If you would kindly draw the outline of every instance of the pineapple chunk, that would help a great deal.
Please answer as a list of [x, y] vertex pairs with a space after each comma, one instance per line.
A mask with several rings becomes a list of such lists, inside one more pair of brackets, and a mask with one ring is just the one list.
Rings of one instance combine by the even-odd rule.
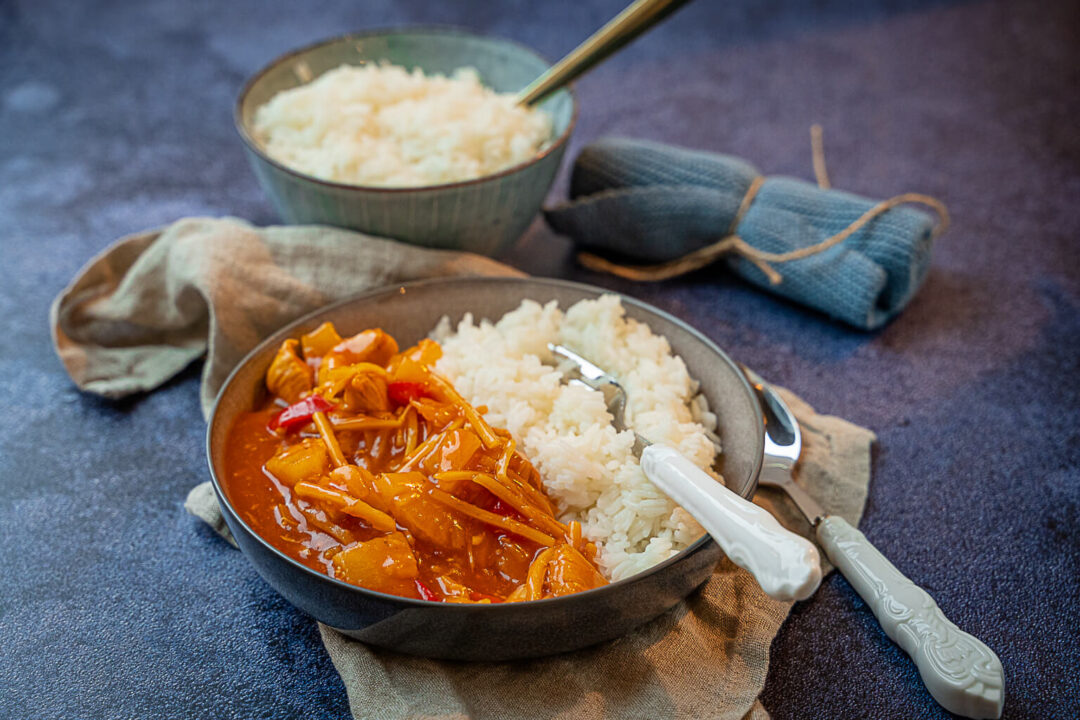
[[332, 560], [337, 578], [376, 591], [416, 598], [417, 592], [415, 582], [419, 575], [417, 562], [410, 546], [402, 533], [396, 532], [363, 542], [337, 553]]
[[329, 459], [327, 450], [321, 439], [309, 438], [298, 444], [280, 450], [266, 462], [264, 469], [285, 485], [292, 486], [300, 481], [320, 476], [326, 473], [329, 467]]
[[301, 345], [305, 360], [323, 356], [342, 341], [333, 324], [329, 322], [325, 322], [317, 328], [301, 337]]

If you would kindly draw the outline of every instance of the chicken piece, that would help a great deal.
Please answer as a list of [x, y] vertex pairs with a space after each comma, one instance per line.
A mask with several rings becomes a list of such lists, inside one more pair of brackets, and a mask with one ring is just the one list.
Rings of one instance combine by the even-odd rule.
[[560, 544], [543, 550], [537, 554], [529, 568], [526, 581], [507, 597], [507, 601], [522, 601], [558, 597], [606, 585], [607, 581], [589, 561], [570, 545]]
[[345, 490], [355, 497], [366, 501], [370, 498], [379, 499], [377, 494], [374, 490], [374, 476], [365, 469], [353, 464], [348, 464], [334, 469], [330, 472], [331, 484]]
[[298, 341], [294, 339], [287, 339], [282, 343], [269, 368], [266, 375], [266, 386], [271, 393], [284, 399], [290, 404], [294, 403], [300, 399], [303, 393], [308, 392], [313, 388], [314, 380], [313, 371], [297, 354]]
[[380, 329], [369, 329], [342, 341], [325, 354], [319, 372], [321, 382], [323, 378], [323, 373], [342, 366], [365, 362], [384, 367], [399, 350], [395, 339]]
[[505, 598], [505, 602], [522, 602], [530, 599], [528, 596], [528, 589], [526, 585], [522, 584], [513, 591]]
[[345, 488], [354, 497], [364, 502], [373, 508], [383, 513], [389, 514], [392, 510], [392, 496], [383, 495], [378, 489], [376, 476], [364, 468], [357, 465], [350, 464], [333, 469], [330, 473], [330, 484]]
[[308, 438], [295, 445], [281, 449], [265, 463], [264, 469], [285, 485], [292, 486], [298, 482], [325, 474], [329, 466], [328, 452], [323, 442], [317, 438]]
[[332, 561], [337, 578], [375, 591], [409, 597], [418, 597], [416, 583], [419, 573], [416, 558], [405, 536], [398, 531], [388, 535], [361, 542], [334, 555]]
[[452, 603], [470, 603], [481, 604], [502, 603], [501, 597], [489, 594], [475, 590], [449, 575], [443, 574], [436, 578], [434, 584], [439, 589], [442, 601]]
[[376, 487], [380, 495], [390, 501], [391, 513], [398, 524], [406, 528], [417, 538], [438, 548], [449, 550], [465, 550], [468, 539], [465, 527], [455, 513], [431, 498], [425, 491], [431, 485], [420, 472], [401, 473], [385, 473], [376, 477]]
[[580, 553], [568, 544], [560, 544], [554, 548], [547, 570], [543, 597], [558, 597], [606, 585], [607, 581], [591, 563]]
[[[405, 355], [397, 355], [387, 367], [387, 371], [393, 382], [412, 383], [424, 386], [427, 382], [431, 373], [428, 367]], [[428, 395], [425, 389], [424, 396]]]
[[435, 580], [442, 595], [443, 600], [447, 602], [460, 603], [468, 603], [473, 601], [470, 596], [474, 593], [471, 589], [448, 575], [441, 575]]
[[366, 372], [358, 372], [350, 381], [344, 390], [343, 402], [345, 410], [356, 413], [371, 414], [391, 411], [391, 406], [385, 378], [380, 373]]
[[422, 365], [429, 367], [433, 366], [443, 355], [441, 347], [438, 343], [432, 340], [426, 338], [421, 340], [418, 344], [402, 352], [401, 354]]
[[469, 462], [481, 447], [481, 441], [475, 433], [466, 428], [459, 428], [445, 434], [437, 446], [427, 453], [423, 460], [419, 463], [419, 467], [429, 475], [439, 472], [445, 472], [465, 469]]
[[466, 428], [459, 428], [447, 434], [447, 439], [439, 450], [437, 471], [448, 471], [465, 468], [474, 455], [481, 447], [482, 443], [476, 433]]
[[428, 482], [424, 475], [419, 472], [392, 472], [374, 475], [374, 485], [376, 492], [386, 500], [392, 503], [397, 496], [413, 492], [421, 492]]
[[526, 577], [530, 563], [530, 558], [533, 553], [529, 551], [518, 542], [506, 535], [499, 535], [493, 559], [487, 566], [493, 566], [499, 573], [508, 578], [521, 578]]
[[317, 374], [319, 391], [327, 398], [337, 398], [349, 385], [358, 372], [358, 365], [341, 365], [328, 370], [321, 365]]
[[323, 356], [343, 341], [331, 322], [325, 322], [317, 328], [301, 337], [301, 347], [305, 360], [309, 361]]
[[458, 409], [453, 405], [433, 400], [429, 398], [412, 399], [410, 403], [425, 421], [432, 424], [435, 430], [440, 430], [459, 417]]

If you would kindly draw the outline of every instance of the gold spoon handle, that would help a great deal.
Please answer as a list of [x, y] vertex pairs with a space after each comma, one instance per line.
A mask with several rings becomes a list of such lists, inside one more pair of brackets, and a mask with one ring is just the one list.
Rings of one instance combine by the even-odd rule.
[[690, 0], [636, 0], [518, 94], [516, 104], [532, 105], [569, 83], [667, 17]]

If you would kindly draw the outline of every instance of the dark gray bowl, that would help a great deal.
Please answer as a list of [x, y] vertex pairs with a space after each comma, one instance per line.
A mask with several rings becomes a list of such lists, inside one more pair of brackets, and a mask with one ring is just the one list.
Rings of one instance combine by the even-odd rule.
[[[263, 376], [279, 344], [330, 320], [346, 335], [376, 326], [390, 332], [404, 347], [424, 337], [444, 314], [456, 321], [467, 312], [494, 320], [528, 298], [542, 303], [554, 299], [564, 308], [582, 299], [597, 297], [606, 291], [586, 285], [547, 279], [481, 278], [428, 280], [372, 291], [317, 311], [284, 328], [255, 348], [230, 375], [219, 396], [208, 427], [207, 448], [213, 485], [229, 527], [239, 545], [260, 575], [292, 604], [317, 619], [361, 641], [405, 653], [441, 658], [494, 661], [545, 655], [576, 649], [618, 637], [669, 609], [707, 580], [722, 553], [707, 535], [677, 555], [640, 574], [594, 590], [554, 599], [492, 605], [465, 605], [414, 600], [374, 592], [341, 582], [301, 565], [270, 545], [238, 518], [221, 486], [226, 434], [235, 417], [259, 404], [265, 395]], [[754, 494], [763, 456], [763, 418], [749, 384], [730, 359], [706, 337], [674, 317], [629, 297], [622, 297], [627, 313], [666, 337], [697, 380], [719, 419], [719, 432], [724, 448], [720, 466], [729, 488], [747, 498]]]
[[339, 65], [384, 61], [430, 73], [448, 74], [466, 65], [477, 69], [484, 84], [500, 92], [517, 92], [548, 68], [548, 62], [532, 50], [513, 42], [448, 28], [403, 28], [348, 35], [302, 48], [275, 60], [249, 80], [237, 102], [234, 119], [252, 168], [284, 221], [290, 224], [328, 224], [430, 247], [465, 250], [490, 255], [497, 253], [519, 238], [538, 212], [556, 174], [576, 119], [576, 105], [571, 90], [561, 90], [537, 106], [553, 119], [553, 140], [527, 161], [499, 172], [466, 181], [421, 187], [390, 188], [365, 186], [321, 180], [284, 165], [266, 155], [251, 129], [255, 111], [279, 92], [304, 84]]

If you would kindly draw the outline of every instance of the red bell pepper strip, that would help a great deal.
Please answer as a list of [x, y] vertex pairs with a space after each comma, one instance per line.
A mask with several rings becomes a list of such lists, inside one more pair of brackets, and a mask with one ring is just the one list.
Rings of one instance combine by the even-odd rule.
[[443, 600], [422, 582], [416, 579], [415, 583], [422, 600], [437, 602], [439, 602]]
[[283, 429], [287, 432], [292, 432], [309, 423], [316, 412], [325, 412], [335, 408], [330, 402], [318, 395], [312, 395], [289, 406], [278, 413], [271, 419], [268, 426], [272, 430]]
[[428, 394], [423, 384], [409, 381], [396, 381], [388, 383], [388, 396], [396, 405], [400, 406], [407, 405], [412, 400], [427, 396]]

